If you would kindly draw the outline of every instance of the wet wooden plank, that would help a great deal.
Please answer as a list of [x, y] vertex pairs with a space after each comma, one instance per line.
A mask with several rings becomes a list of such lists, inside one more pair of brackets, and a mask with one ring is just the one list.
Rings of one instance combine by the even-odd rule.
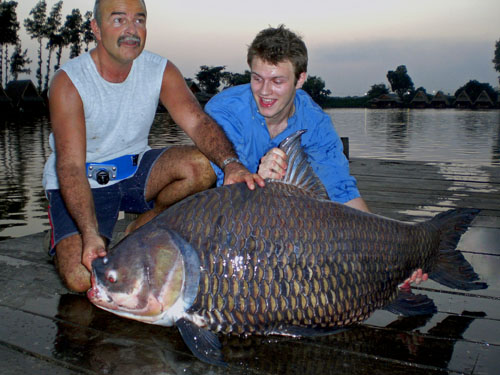
[[350, 164], [352, 174], [357, 178], [360, 191], [372, 211], [382, 215], [405, 221], [420, 221], [431, 217], [444, 210], [456, 207], [470, 207], [482, 209], [480, 216], [472, 225], [491, 228], [500, 228], [500, 173], [498, 167], [475, 167], [445, 163], [402, 162], [371, 159], [353, 159]]
[[[435, 205], [432, 210], [425, 210], [420, 207], [417, 207], [409, 205], [396, 205], [388, 203], [381, 203], [368, 200], [367, 202], [369, 207], [372, 212], [377, 214], [399, 220], [410, 222], [417, 222], [429, 219], [441, 212], [445, 211], [450, 208], [439, 208]], [[484, 210], [479, 217], [474, 220], [472, 227], [496, 228], [500, 228], [500, 216], [496, 216], [495, 212]]]
[[[266, 338], [256, 336], [246, 339], [223, 337], [224, 353], [229, 364], [229, 369], [212, 368], [202, 364], [191, 355], [176, 330], [127, 321], [95, 308], [83, 296], [66, 296], [60, 304], [59, 313], [56, 319], [20, 311], [10, 315], [8, 309], [0, 307], [0, 316], [8, 318], [0, 329], [0, 347], [7, 346], [18, 355], [22, 354], [39, 359], [59, 369], [66, 367], [69, 373], [102, 373], [111, 374], [142, 373], [179, 373], [188, 370], [190, 374], [216, 373], [295, 374], [356, 374], [375, 373], [402, 374], [409, 370], [407, 358], [411, 358], [411, 374], [434, 374], [443, 373], [443, 368], [447, 368], [449, 374], [477, 366], [477, 356], [454, 356], [457, 346], [464, 353], [480, 353], [484, 361], [491, 361], [500, 354], [499, 347], [476, 342], [462, 338], [463, 333], [476, 318], [441, 314], [426, 332], [420, 332], [428, 322], [429, 316], [418, 320], [405, 318], [395, 320], [383, 328], [366, 325], [361, 325], [335, 335], [312, 339], [294, 339], [278, 337]], [[489, 328], [492, 332], [497, 330], [500, 323], [496, 321], [494, 326]]]
[[0, 355], [1, 371], [2, 375], [36, 374], [67, 375], [71, 375], [82, 374], [82, 372], [76, 372], [64, 367], [58, 366], [36, 356], [32, 356], [23, 350], [16, 350], [19, 348], [11, 348], [0, 343]]
[[478, 208], [483, 210], [496, 211], [500, 211], [500, 205], [498, 202], [500, 195], [495, 195], [491, 193], [472, 193], [465, 191], [442, 191], [438, 192], [431, 190], [432, 194], [426, 191], [415, 192], [415, 190], [408, 194], [409, 188], [402, 189], [401, 191], [395, 191], [387, 188], [383, 191], [379, 191], [382, 186], [368, 186], [360, 181], [360, 189], [365, 200], [403, 205], [420, 206], [429, 208], [433, 206], [452, 208], [453, 207], [469, 207]]
[[356, 175], [363, 176], [378, 176], [382, 177], [399, 176], [403, 176], [412, 177], [419, 176], [427, 180], [445, 180], [479, 182], [484, 182], [496, 184], [500, 184], [500, 177], [498, 174], [498, 167], [490, 166], [478, 166], [456, 163], [407, 161], [360, 158], [350, 158], [350, 167], [355, 169]]

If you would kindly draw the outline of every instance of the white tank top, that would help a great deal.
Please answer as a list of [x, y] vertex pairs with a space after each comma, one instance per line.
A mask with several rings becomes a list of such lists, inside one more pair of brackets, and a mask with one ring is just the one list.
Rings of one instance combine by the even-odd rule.
[[[167, 63], [167, 59], [147, 51], [143, 51], [139, 57], [134, 60], [130, 73], [123, 83], [111, 83], [103, 79], [99, 74], [89, 52], [69, 61], [61, 67], [67, 74], [76, 88], [83, 102], [86, 128], [86, 137], [87, 145], [86, 162], [102, 162], [129, 154], [141, 154], [148, 150], [148, 136], [157, 108], [164, 71]], [[46, 190], [59, 188], [56, 171], [56, 164], [54, 140], [53, 134], [50, 134], [49, 141], [52, 152], [45, 165], [43, 179], [43, 185]], [[94, 179], [88, 179], [92, 188], [101, 187]], [[110, 181], [107, 186], [118, 181]]]

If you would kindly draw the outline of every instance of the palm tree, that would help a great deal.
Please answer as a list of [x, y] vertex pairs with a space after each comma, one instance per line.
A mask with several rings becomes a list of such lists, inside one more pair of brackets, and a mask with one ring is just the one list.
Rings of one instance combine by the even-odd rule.
[[82, 24], [82, 17], [79, 9], [73, 9], [70, 15], [66, 16], [66, 21], [63, 28], [65, 37], [69, 42], [71, 46], [70, 51], [70, 59], [80, 55], [82, 42], [81, 38]]
[[48, 89], [48, 85], [50, 78], [51, 65], [51, 61], [53, 50], [57, 47], [57, 43], [56, 43], [58, 36], [57, 34], [60, 28], [61, 24], [61, 17], [62, 19], [61, 11], [63, 2], [62, 0], [55, 3], [47, 19], [46, 26], [46, 33], [49, 40], [46, 47], [48, 51], [48, 54], [46, 68], [46, 73], [44, 87], [44, 91]]
[[83, 42], [85, 43], [85, 51], [86, 53], [89, 49], [89, 45], [90, 43], [95, 41], [95, 38], [91, 28], [92, 11], [87, 11], [84, 16], [85, 20], [82, 25]]
[[19, 73], [25, 73], [29, 74], [31, 71], [31, 69], [25, 67], [26, 65], [32, 63], [31, 59], [27, 57], [27, 48], [23, 52], [20, 44], [18, 43], [15, 48], [14, 52], [11, 57], [10, 62], [10, 70], [13, 80], [17, 80]]
[[46, 28], [46, 15], [47, 5], [45, 0], [40, 0], [34, 7], [30, 12], [30, 14], [33, 18], [28, 18], [24, 20], [24, 25], [28, 34], [30, 34], [32, 38], [37, 40], [39, 45], [38, 54], [38, 66], [36, 75], [38, 83], [38, 89], [41, 94], [42, 87], [42, 40], [46, 37], [47, 33]]
[[67, 33], [65, 32], [64, 27], [62, 27], [57, 34], [52, 35], [51, 40], [50, 38], [49, 42], [53, 47], [54, 49], [57, 48], [56, 53], [56, 63], [54, 66], [54, 71], [57, 71], [59, 69], [61, 62], [63, 48], [69, 44], [69, 41], [67, 37]]

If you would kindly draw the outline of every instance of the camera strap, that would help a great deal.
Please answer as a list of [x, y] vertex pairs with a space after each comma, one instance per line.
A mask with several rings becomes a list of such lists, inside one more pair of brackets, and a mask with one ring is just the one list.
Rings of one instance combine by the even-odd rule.
[[86, 163], [86, 172], [88, 178], [96, 180], [99, 184], [104, 185], [113, 180], [121, 180], [131, 176], [137, 171], [139, 155], [135, 154], [133, 155], [125, 155], [117, 158], [102, 162], [94, 162]]

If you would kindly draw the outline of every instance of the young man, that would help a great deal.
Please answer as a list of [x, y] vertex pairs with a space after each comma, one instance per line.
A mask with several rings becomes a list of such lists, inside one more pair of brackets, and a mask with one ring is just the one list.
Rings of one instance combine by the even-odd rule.
[[[256, 172], [263, 178], [281, 179], [284, 175], [287, 167], [286, 155], [277, 147], [281, 141], [298, 130], [304, 129], [308, 131], [302, 135], [301, 142], [313, 169], [323, 183], [331, 200], [365, 211], [369, 211], [357, 188], [356, 180], [350, 175], [348, 162], [343, 153], [342, 143], [335, 130], [330, 118], [301, 88], [307, 78], [307, 49], [301, 38], [282, 25], [277, 28], [269, 28], [262, 31], [257, 35], [248, 49], [247, 62], [251, 71], [251, 83], [226, 89], [210, 100], [205, 107], [205, 111], [220, 124], [233, 144], [242, 163], [252, 172]], [[427, 279], [427, 275], [422, 275], [422, 270], [417, 270], [407, 282], [418, 282]], [[212, 163], [217, 176], [217, 186], [223, 183], [223, 171]]]
[[[342, 143], [335, 130], [330, 118], [304, 91], [300, 90], [307, 77], [307, 49], [302, 39], [282, 25], [277, 28], [268, 28], [258, 34], [248, 49], [247, 61], [251, 70], [251, 83], [227, 89], [216, 96], [206, 105], [205, 110], [221, 125], [232, 142], [241, 161], [251, 171], [257, 172], [263, 178], [273, 178], [278, 179], [284, 176], [287, 166], [285, 154], [277, 148], [281, 141], [298, 130], [304, 129], [308, 130], [302, 137], [302, 145], [310, 160], [312, 167], [323, 183], [331, 199], [362, 210], [369, 211], [357, 188], [355, 179], [350, 175], [348, 162], [343, 154]], [[219, 167], [214, 166], [218, 185], [222, 184], [223, 174]]]
[[[51, 249], [61, 278], [70, 290], [82, 292], [90, 288], [90, 272], [93, 259], [106, 254], [106, 239], [111, 239], [113, 228], [120, 210], [144, 212], [128, 230], [135, 229], [154, 217], [167, 207], [186, 196], [210, 187], [216, 178], [205, 155], [225, 171], [225, 183], [244, 182], [252, 189], [261, 178], [251, 174], [242, 165], [235, 161], [237, 156], [223, 131], [204, 113], [187, 87], [181, 73], [171, 61], [144, 50], [147, 12], [143, 0], [96, 0], [92, 28], [97, 40], [95, 49], [68, 62], [55, 75], [50, 88], [50, 109], [53, 134], [49, 137], [53, 153], [47, 161], [44, 172], [44, 186], [50, 204], [49, 213], [52, 229]], [[174, 147], [163, 150], [151, 150], [148, 145], [148, 134], [154, 118], [158, 100], [162, 101], [175, 121], [193, 140], [201, 152], [194, 147]]]

